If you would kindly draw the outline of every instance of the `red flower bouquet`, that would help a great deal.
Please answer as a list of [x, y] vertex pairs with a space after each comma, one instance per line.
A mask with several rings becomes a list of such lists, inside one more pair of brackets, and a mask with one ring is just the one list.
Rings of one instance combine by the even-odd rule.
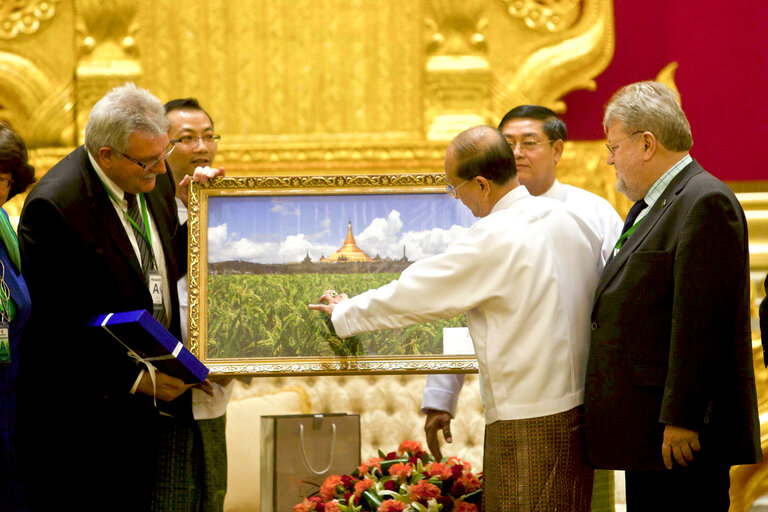
[[385, 454], [379, 450], [379, 457], [374, 457], [361, 464], [352, 474], [328, 476], [317, 494], [307, 498], [292, 508], [295, 512], [479, 512], [482, 489], [482, 474], [474, 474], [470, 464], [455, 457], [448, 458], [438, 462], [428, 453], [423, 451], [420, 443], [412, 441], [403, 441], [395, 452]]

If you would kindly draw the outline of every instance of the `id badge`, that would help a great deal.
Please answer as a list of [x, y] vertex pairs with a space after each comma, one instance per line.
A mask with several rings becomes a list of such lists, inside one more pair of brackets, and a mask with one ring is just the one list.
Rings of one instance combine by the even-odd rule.
[[162, 283], [162, 279], [159, 270], [151, 270], [148, 274], [148, 284], [150, 292], [152, 297], [153, 305], [155, 309], [162, 308], [163, 304]]
[[6, 364], [11, 363], [11, 357], [9, 337], [9, 323], [5, 321], [0, 321], [0, 364], [4, 363]]

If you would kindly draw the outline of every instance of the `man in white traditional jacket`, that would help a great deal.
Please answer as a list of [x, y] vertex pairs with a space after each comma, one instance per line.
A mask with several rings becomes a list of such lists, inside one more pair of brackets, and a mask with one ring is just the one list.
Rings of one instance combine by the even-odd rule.
[[533, 510], [589, 510], [593, 473], [588, 464], [583, 445], [582, 412], [584, 377], [590, 332], [589, 315], [600, 266], [601, 240], [595, 230], [559, 201], [533, 197], [517, 180], [514, 153], [500, 131], [483, 125], [462, 132], [449, 145], [444, 163], [449, 192], [480, 218], [465, 235], [451, 244], [444, 253], [416, 261], [394, 282], [352, 298], [328, 289], [311, 308], [329, 314], [338, 336], [347, 337], [364, 332], [454, 316], [465, 311], [479, 364], [486, 420], [484, 464], [484, 488], [486, 511]]
[[[556, 167], [562, 155], [567, 135], [566, 125], [551, 109], [536, 105], [521, 105], [510, 110], [499, 123], [499, 129], [514, 151], [519, 182], [534, 196], [549, 197], [565, 203], [596, 231], [602, 239], [601, 266], [607, 261], [622, 231], [623, 221], [610, 203], [600, 196], [576, 187], [560, 183], [556, 177]], [[437, 433], [442, 429], [444, 437], [450, 443], [452, 439], [450, 428], [451, 419], [455, 417], [459, 394], [464, 382], [465, 374], [428, 374], [422, 402], [422, 411], [426, 414], [425, 431], [430, 451], [437, 457], [442, 456]], [[613, 501], [610, 492], [612, 485], [612, 475], [607, 473], [596, 475], [595, 491], [606, 495], [604, 500], [596, 503], [592, 510], [610, 508]], [[605, 507], [600, 506], [604, 501]]]

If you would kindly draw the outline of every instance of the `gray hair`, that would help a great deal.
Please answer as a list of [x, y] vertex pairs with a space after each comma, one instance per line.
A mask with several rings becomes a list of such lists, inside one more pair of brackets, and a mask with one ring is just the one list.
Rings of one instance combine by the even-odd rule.
[[159, 99], [146, 90], [138, 87], [131, 82], [113, 89], [97, 102], [91, 110], [85, 131], [85, 148], [95, 157], [101, 147], [109, 147], [119, 152], [126, 152], [129, 138], [134, 132], [142, 132], [153, 138], [167, 133], [169, 125], [163, 106]]
[[689, 151], [693, 143], [690, 126], [688, 121], [681, 107], [678, 96], [668, 87], [658, 82], [650, 81], [644, 81], [631, 84], [622, 88], [614, 94], [606, 106], [603, 121], [603, 126], [605, 130], [613, 123], [619, 121], [623, 123], [625, 130], [628, 134], [638, 131], [650, 131], [665, 148], [674, 151]]

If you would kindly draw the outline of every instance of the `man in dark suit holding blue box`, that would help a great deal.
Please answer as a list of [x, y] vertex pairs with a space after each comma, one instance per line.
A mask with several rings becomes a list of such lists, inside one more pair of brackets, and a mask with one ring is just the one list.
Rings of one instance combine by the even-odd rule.
[[585, 426], [589, 456], [596, 468], [625, 469], [628, 512], [651, 510], [729, 510], [729, 466], [760, 461], [761, 457], [749, 314], [749, 260], [747, 226], [743, 211], [730, 189], [706, 171], [688, 154], [692, 144], [690, 126], [673, 91], [658, 82], [639, 82], [619, 90], [607, 105], [604, 120], [609, 152], [608, 163], [616, 166], [617, 190], [636, 202], [598, 283], [592, 314], [592, 334], [586, 381]]
[[[178, 224], [171, 182], [156, 177], [166, 172], [165, 159], [173, 149], [167, 134], [168, 124], [162, 104], [149, 92], [128, 83], [109, 92], [92, 108], [85, 133], [85, 146], [76, 149], [51, 169], [30, 193], [22, 211], [19, 228], [22, 263], [34, 306], [23, 346], [21, 369], [31, 481], [38, 510], [54, 510], [65, 504], [81, 510], [150, 510], [154, 483], [158, 410], [153, 404], [153, 395], [177, 416], [190, 416], [189, 384], [158, 371], [154, 380], [117, 342], [109, 343], [96, 329], [85, 330], [86, 321], [97, 314], [146, 309], [179, 338], [178, 300], [175, 283], [186, 266], [187, 228]], [[202, 172], [195, 178], [204, 181], [219, 171]]]

